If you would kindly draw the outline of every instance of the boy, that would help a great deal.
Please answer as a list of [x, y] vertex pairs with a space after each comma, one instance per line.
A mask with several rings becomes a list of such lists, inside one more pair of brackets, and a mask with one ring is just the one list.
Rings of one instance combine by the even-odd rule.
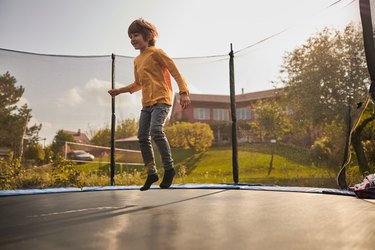
[[147, 170], [147, 178], [145, 184], [139, 189], [142, 191], [148, 190], [154, 182], [159, 180], [155, 164], [154, 155], [150, 137], [152, 137], [160, 152], [165, 172], [160, 188], [168, 188], [171, 186], [175, 173], [170, 147], [163, 130], [164, 125], [172, 103], [172, 89], [170, 75], [171, 74], [177, 82], [180, 92], [180, 104], [184, 110], [190, 105], [189, 92], [185, 81], [179, 72], [175, 64], [161, 49], [155, 48], [155, 44], [158, 33], [156, 27], [147, 21], [141, 18], [134, 21], [128, 28], [128, 33], [131, 43], [136, 50], [140, 50], [140, 54], [134, 59], [134, 69], [135, 81], [127, 86], [120, 88], [107, 91], [111, 96], [115, 96], [121, 93], [133, 93], [142, 89], [142, 108], [139, 122], [138, 137], [141, 151], [144, 163]]

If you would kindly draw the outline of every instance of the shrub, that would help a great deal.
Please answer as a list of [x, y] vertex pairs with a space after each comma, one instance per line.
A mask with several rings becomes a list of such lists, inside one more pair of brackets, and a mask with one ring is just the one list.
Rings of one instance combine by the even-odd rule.
[[74, 163], [71, 161], [66, 160], [59, 156], [53, 161], [52, 165], [52, 174], [53, 178], [52, 181], [52, 185], [55, 187], [62, 187], [73, 186], [80, 187], [82, 186], [79, 178], [80, 176], [80, 172], [76, 169], [74, 167]]
[[0, 157], [0, 189], [15, 189], [17, 188], [15, 180], [25, 171], [21, 164], [21, 162], [19, 158], [15, 158], [12, 153], [10, 154], [7, 159], [1, 159]]
[[312, 158], [315, 163], [324, 162], [325, 162], [329, 161], [332, 154], [332, 149], [328, 137], [323, 136], [315, 141], [313, 145], [311, 147], [311, 152], [310, 150], [311, 156]]
[[213, 132], [208, 124], [202, 123], [192, 123], [182, 122], [180, 123], [176, 123], [172, 125], [165, 128], [165, 132], [168, 138], [171, 147], [188, 149], [191, 148], [198, 152], [205, 151], [210, 148], [212, 144], [212, 140], [214, 139]]
[[363, 142], [365, 153], [370, 166], [370, 167], [374, 168], [371, 170], [374, 170], [375, 166], [375, 141], [373, 140], [368, 140]]
[[39, 163], [43, 162], [43, 161], [45, 157], [45, 152], [42, 147], [41, 145], [37, 144], [33, 145], [30, 145], [25, 151], [24, 156], [26, 160], [30, 160], [34, 163], [40, 164]]

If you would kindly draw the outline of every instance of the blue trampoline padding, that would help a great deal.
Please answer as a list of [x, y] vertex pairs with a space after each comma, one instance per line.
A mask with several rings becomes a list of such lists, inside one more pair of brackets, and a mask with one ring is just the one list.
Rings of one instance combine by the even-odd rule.
[[272, 185], [254, 184], [177, 184], [170, 187], [176, 189], [182, 188], [181, 189], [185, 188], [192, 189], [230, 189], [249, 190], [268, 191], [291, 192], [310, 193], [327, 194], [331, 194], [351, 196], [355, 196], [355, 192], [348, 190], [333, 189], [325, 188], [301, 187], [289, 187]]
[[40, 194], [59, 193], [74, 192], [78, 192], [82, 190], [79, 188], [42, 188], [40, 189], [28, 189], [8, 190], [0, 190], [0, 196], [10, 196], [23, 195]]
[[227, 184], [175, 184], [170, 187], [170, 188], [175, 189], [240, 189], [240, 187], [239, 185]]
[[[139, 190], [140, 188], [140, 186], [137, 186], [133, 185], [131, 186], [101, 186], [87, 187], [83, 187], [81, 191], [102, 191], [119, 190]], [[156, 188], [154, 185], [153, 188]]]
[[[345, 190], [322, 188], [304, 187], [288, 187], [272, 185], [256, 184], [175, 184], [171, 186], [171, 189], [216, 189], [239, 190], [247, 190], [268, 191], [291, 192], [307, 193], [328, 194], [351, 196], [355, 196], [355, 193], [353, 191]], [[99, 186], [95, 187], [71, 188], [55, 188], [33, 189], [9, 190], [0, 190], [0, 196], [11, 196], [24, 195], [43, 194], [56, 193], [79, 192], [100, 191], [123, 190], [139, 190], [140, 186]], [[159, 186], [153, 185], [150, 189], [159, 189]]]
[[243, 187], [240, 189], [253, 190], [274, 191], [289, 192], [310, 193], [330, 194], [341, 195], [352, 196], [356, 196], [354, 192], [353, 191], [336, 189], [319, 188], [305, 187], [292, 187], [272, 186], [259, 186], [261, 187], [254, 186], [250, 186], [248, 187]]

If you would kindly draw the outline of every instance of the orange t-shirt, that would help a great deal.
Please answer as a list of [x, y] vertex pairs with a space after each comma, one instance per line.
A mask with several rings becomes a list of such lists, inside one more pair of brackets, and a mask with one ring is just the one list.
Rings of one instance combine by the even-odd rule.
[[172, 103], [172, 89], [170, 73], [176, 81], [180, 91], [180, 93], [189, 93], [185, 80], [181, 75], [172, 59], [162, 50], [152, 46], [148, 48], [135, 58], [134, 63], [134, 71], [135, 81], [131, 84], [127, 86], [127, 90], [132, 93], [142, 89], [142, 106], [151, 106], [157, 103], [163, 103], [171, 105]]

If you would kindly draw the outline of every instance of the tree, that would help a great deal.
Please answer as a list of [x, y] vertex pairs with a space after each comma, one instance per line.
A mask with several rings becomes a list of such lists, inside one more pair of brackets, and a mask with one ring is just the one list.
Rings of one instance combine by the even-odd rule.
[[54, 153], [55, 155], [62, 154], [64, 151], [65, 142], [73, 142], [74, 140], [73, 136], [72, 135], [67, 133], [62, 130], [59, 130], [56, 134], [51, 145], [51, 149]]
[[138, 122], [134, 119], [126, 119], [118, 123], [116, 130], [116, 139], [125, 138], [136, 135], [138, 130]]
[[255, 123], [253, 127], [260, 129], [261, 140], [263, 140], [263, 137], [270, 139], [275, 139], [280, 140], [283, 138], [284, 134], [290, 131], [290, 124], [285, 111], [282, 109], [280, 104], [274, 100], [275, 101], [259, 101], [256, 106], [257, 106], [255, 111], [256, 117]]
[[337, 119], [343, 122], [347, 121], [347, 111], [350, 106], [354, 111], [357, 103], [362, 100], [367, 93], [368, 75], [363, 47], [362, 35], [353, 25], [349, 25], [341, 34], [339, 31], [333, 31], [326, 28], [315, 36], [308, 39], [306, 43], [285, 56], [281, 72], [286, 77], [282, 81], [287, 90], [288, 100], [293, 110], [295, 117], [313, 126], [319, 126], [333, 119]]
[[[313, 37], [309, 38], [306, 43], [291, 52], [286, 54], [281, 72], [281, 80], [286, 90], [288, 98], [288, 103], [293, 111], [293, 120], [294, 125], [306, 128], [311, 137], [311, 145], [317, 138], [321, 137], [320, 133], [326, 124], [342, 124], [343, 126], [336, 126], [336, 133], [341, 134], [343, 138], [349, 129], [350, 122], [357, 113], [357, 103], [362, 102], [365, 98], [368, 92], [369, 79], [364, 52], [362, 35], [361, 31], [351, 24], [346, 27], [342, 32], [326, 28]], [[339, 154], [343, 155], [343, 147]], [[335, 138], [329, 138], [330, 141]]]
[[31, 127], [27, 127], [31, 117], [31, 109], [29, 109], [27, 104], [22, 105], [21, 107], [17, 106], [24, 92], [24, 88], [21, 86], [17, 86], [17, 79], [8, 72], [6, 73], [0, 76], [0, 104], [1, 102], [0, 111], [0, 146], [8, 147], [12, 149], [16, 157], [21, 157], [22, 155], [24, 145], [24, 138], [28, 138], [28, 143], [33, 143], [39, 140], [39, 133], [41, 128], [41, 124], [35, 124]]
[[95, 132], [90, 141], [93, 145], [103, 146], [106, 147], [110, 147], [111, 143], [111, 131], [109, 127], [108, 127], [97, 130], [96, 132]]
[[28, 146], [26, 150], [24, 155], [25, 159], [30, 160], [33, 162], [38, 164], [43, 162], [43, 161], [45, 157], [45, 152], [40, 144], [34, 144], [29, 146]]
[[[371, 156], [367, 157], [366, 158], [366, 154], [362, 140], [375, 140], [375, 133], [374, 135], [375, 127], [373, 121], [375, 121], [375, 114], [372, 107], [367, 109], [362, 117], [359, 125], [355, 129], [352, 134], [351, 143], [356, 154], [359, 167], [361, 173], [369, 172], [370, 168], [367, 158], [372, 159]], [[367, 143], [366, 150], [369, 150], [368, 147], [371, 143]], [[367, 131], [366, 129], [367, 126]]]
[[[137, 134], [138, 126], [138, 122], [134, 119], [126, 119], [121, 121], [120, 121], [117, 126], [115, 135], [115, 139], [125, 138], [136, 135]], [[106, 127], [92, 132], [92, 137], [90, 141], [92, 144], [101, 146], [110, 147], [111, 139], [111, 132], [110, 128], [107, 125]]]

